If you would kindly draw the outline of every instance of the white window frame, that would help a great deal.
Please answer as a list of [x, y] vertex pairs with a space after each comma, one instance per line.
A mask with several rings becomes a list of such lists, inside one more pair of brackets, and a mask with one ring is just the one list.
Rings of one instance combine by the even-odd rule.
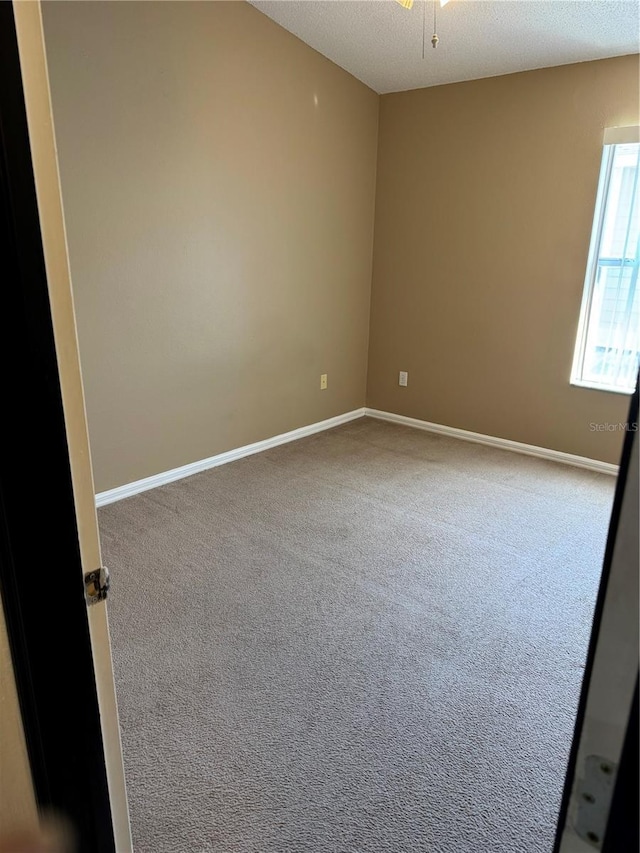
[[640, 126], [606, 128], [604, 134], [603, 149], [595, 207], [594, 220], [591, 235], [588, 259], [570, 381], [571, 385], [602, 391], [627, 395], [631, 395], [633, 390], [582, 379], [582, 375], [589, 324], [594, 293], [598, 258], [606, 208], [606, 197], [608, 192], [613, 162], [614, 146], [619, 144], [640, 142]]

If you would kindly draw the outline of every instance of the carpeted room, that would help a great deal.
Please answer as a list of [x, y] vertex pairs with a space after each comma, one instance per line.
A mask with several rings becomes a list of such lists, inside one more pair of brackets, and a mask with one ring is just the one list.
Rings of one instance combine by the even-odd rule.
[[372, 410], [595, 461], [591, 471], [365, 416], [103, 506], [99, 513], [104, 558], [113, 576], [110, 619], [135, 848], [143, 850], [539, 850], [552, 839], [613, 493], [621, 436], [589, 425], [624, 422], [628, 397], [569, 384], [605, 128], [638, 124], [638, 56], [626, 56], [380, 95], [245, 3], [55, 4], [44, 7], [44, 20], [96, 489], [102, 495], [300, 429]]

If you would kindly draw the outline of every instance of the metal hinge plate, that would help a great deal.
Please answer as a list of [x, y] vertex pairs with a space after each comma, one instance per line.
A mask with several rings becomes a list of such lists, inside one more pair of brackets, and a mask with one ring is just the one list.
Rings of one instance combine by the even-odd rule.
[[602, 756], [592, 755], [586, 757], [584, 777], [580, 781], [578, 785], [574, 827], [577, 834], [585, 841], [596, 850], [601, 850], [608, 819], [616, 775], [617, 767], [613, 762]]
[[105, 567], [100, 567], [99, 569], [86, 573], [84, 577], [86, 602], [90, 606], [106, 599], [110, 584], [110, 579], [109, 570]]

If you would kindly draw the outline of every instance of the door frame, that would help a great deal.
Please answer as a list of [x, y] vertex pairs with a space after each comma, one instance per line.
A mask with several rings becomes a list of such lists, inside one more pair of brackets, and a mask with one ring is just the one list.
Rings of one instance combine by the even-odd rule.
[[4, 441], [0, 447], [0, 585], [35, 796], [40, 812], [53, 811], [69, 819], [76, 834], [80, 852], [113, 853], [115, 844], [97, 690], [82, 572], [82, 563], [70, 460], [33, 165], [13, 3], [1, 3], [0, 10], [0, 197], [1, 201], [0, 234], [7, 283], [0, 290], [0, 342], [3, 358]]
[[[637, 503], [638, 471], [633, 460], [638, 451], [638, 424], [640, 397], [640, 372], [635, 390], [631, 396], [601, 575], [592, 624], [591, 632], [557, 826], [553, 853], [565, 853], [600, 849], [609, 853], [624, 853], [638, 848], [638, 690], [637, 599], [627, 587], [638, 566], [638, 529], [633, 500]], [[580, 799], [580, 785], [584, 771], [580, 761], [586, 749], [589, 754], [605, 756], [617, 769], [612, 798], [607, 814], [603, 837], [589, 844], [578, 836], [570, 821]], [[618, 547], [635, 523], [635, 542], [622, 548]], [[611, 636], [602, 627], [610, 629], [612, 620], [618, 623], [617, 642], [612, 645]], [[598, 726], [594, 726], [595, 704], [604, 696], [608, 702], [597, 711]], [[619, 669], [618, 655], [625, 653], [623, 669]], [[620, 596], [623, 592], [627, 601], [627, 609], [621, 607]], [[614, 717], [623, 717], [624, 727], [619, 738], [620, 722]], [[626, 578], [623, 590], [619, 583]]]

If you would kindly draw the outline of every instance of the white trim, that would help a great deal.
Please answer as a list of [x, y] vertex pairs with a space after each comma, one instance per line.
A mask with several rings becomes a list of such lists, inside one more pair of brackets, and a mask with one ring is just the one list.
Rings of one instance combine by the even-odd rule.
[[239, 459], [338, 426], [365, 416], [365, 408], [360, 408], [355, 410], [260, 441], [222, 453], [106, 491], [96, 494], [96, 506], [101, 507], [106, 505], [157, 487]]
[[617, 127], [605, 128], [603, 143], [605, 145], [621, 144], [636, 143], [640, 142], [640, 126], [621, 126]]
[[590, 239], [589, 250], [584, 282], [575, 346], [570, 378], [571, 384], [582, 379], [588, 333], [591, 316], [595, 282], [597, 270], [598, 253], [600, 245], [606, 207], [606, 203], [614, 156], [614, 149], [605, 145], [603, 149], [594, 212], [594, 217]]
[[622, 394], [629, 396], [633, 394], [635, 387], [627, 389], [627, 388], [616, 387], [580, 379], [571, 379], [570, 386], [585, 388], [611, 393]]
[[232, 450], [96, 494], [96, 506], [101, 507], [157, 487], [283, 444], [333, 428], [365, 416], [444, 435], [466, 441], [481, 444], [587, 469], [595, 472], [616, 475], [619, 467], [614, 464], [518, 442], [433, 423], [393, 413], [367, 408], [360, 408], [347, 413]]
[[476, 443], [574, 466], [600, 473], [616, 475], [618, 471], [618, 465], [541, 447], [530, 445], [515, 441], [476, 433], [462, 429], [445, 426], [393, 413], [367, 408], [364, 413], [370, 417], [381, 420], [404, 425], [430, 432], [436, 433], [470, 442]]

